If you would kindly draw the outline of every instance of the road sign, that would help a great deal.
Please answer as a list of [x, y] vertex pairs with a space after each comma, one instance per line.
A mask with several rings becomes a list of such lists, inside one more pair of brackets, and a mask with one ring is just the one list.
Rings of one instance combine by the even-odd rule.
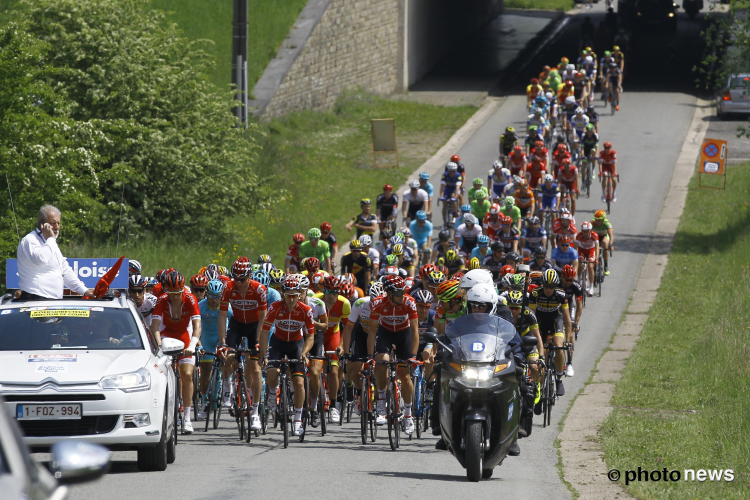
[[725, 170], [727, 155], [727, 141], [716, 139], [704, 139], [701, 149], [701, 153], [699, 167], [699, 187], [717, 187], [702, 185], [701, 180], [703, 174], [714, 175], [722, 176], [722, 181], [721, 186], [717, 189], [724, 189], [726, 181], [725, 178], [726, 175]]

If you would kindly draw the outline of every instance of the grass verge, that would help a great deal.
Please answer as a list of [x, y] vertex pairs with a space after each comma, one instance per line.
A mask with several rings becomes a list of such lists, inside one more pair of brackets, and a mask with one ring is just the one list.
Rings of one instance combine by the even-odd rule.
[[572, 9], [575, 5], [574, 0], [505, 0], [504, 7], [511, 9], [523, 9], [546, 10], [551, 10], [566, 11]]
[[[227, 0], [219, 2], [204, 0], [152, 0], [152, 7], [169, 12], [169, 19], [178, 24], [188, 38], [195, 39], [208, 39], [214, 42], [213, 46], [206, 47], [207, 51], [215, 56], [216, 64], [210, 76], [211, 82], [224, 89], [231, 81], [232, 24], [233, 12], [233, 2]], [[307, 2], [307, 0], [248, 0], [248, 87], [251, 91], [267, 65], [276, 54], [279, 47]]]
[[[640, 498], [655, 499], [709, 498], [722, 499], [748, 498], [750, 483], [750, 420], [750, 366], [747, 362], [750, 352], [750, 203], [750, 164], [729, 168], [726, 191], [698, 190], [695, 176], [691, 181], [685, 208], [659, 291], [637, 345], [617, 386], [613, 401], [615, 408], [603, 425], [601, 434], [607, 465], [621, 471], [634, 469], [680, 471], [681, 480], [674, 482], [631, 482], [628, 490]], [[685, 469], [734, 469], [734, 481], [685, 481]]]
[[[153, 276], [159, 269], [171, 266], [190, 276], [210, 262], [228, 265], [241, 255], [247, 255], [253, 262], [261, 252], [270, 254], [277, 265], [282, 265], [293, 233], [306, 232], [326, 220], [333, 225], [333, 231], [343, 243], [354, 234], [345, 232], [344, 226], [359, 210], [359, 200], [368, 196], [374, 201], [386, 182], [398, 187], [414, 171], [440, 148], [478, 109], [472, 106], [446, 107], [403, 101], [394, 101], [363, 92], [353, 92], [342, 97], [331, 112], [304, 111], [262, 124], [263, 134], [259, 139], [262, 149], [256, 165], [261, 176], [270, 177], [273, 185], [279, 189], [278, 203], [254, 217], [237, 216], [233, 222], [235, 237], [223, 239], [209, 239], [199, 234], [178, 238], [165, 236], [137, 239], [121, 234], [120, 253], [141, 261], [146, 275]], [[374, 118], [396, 118], [400, 168], [371, 168], [371, 152], [370, 121]], [[71, 244], [66, 249], [66, 255], [79, 257], [115, 255], [114, 242], [100, 244]]]

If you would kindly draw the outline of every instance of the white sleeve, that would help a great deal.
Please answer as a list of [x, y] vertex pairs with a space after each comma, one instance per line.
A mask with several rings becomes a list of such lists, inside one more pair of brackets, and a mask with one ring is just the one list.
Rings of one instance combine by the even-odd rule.
[[40, 244], [36, 238], [28, 237], [22, 240], [19, 250], [35, 265], [46, 265], [51, 261], [54, 256], [55, 250], [57, 246], [55, 238], [48, 238], [44, 244]]
[[71, 290], [82, 295], [88, 290], [88, 287], [79, 279], [70, 266], [64, 256], [61, 260], [62, 272], [63, 280], [66, 286]]

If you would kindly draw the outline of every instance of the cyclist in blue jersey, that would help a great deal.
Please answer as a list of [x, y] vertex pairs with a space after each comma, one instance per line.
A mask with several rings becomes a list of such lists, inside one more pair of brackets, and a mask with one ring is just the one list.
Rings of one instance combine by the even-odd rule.
[[472, 251], [469, 258], [478, 258], [480, 263], [484, 262], [485, 258], [491, 254], [489, 247], [490, 243], [490, 237], [484, 234], [483, 234], [478, 237], [477, 242], [477, 246]]
[[540, 226], [540, 220], [538, 216], [534, 216], [529, 219], [529, 226], [524, 228], [520, 237], [519, 246], [522, 248], [524, 257], [530, 258], [539, 247], [546, 248], [547, 238], [546, 230]]
[[556, 213], [560, 197], [560, 190], [558, 186], [554, 181], [552, 174], [546, 174], [544, 177], [544, 182], [538, 187], [537, 192], [542, 196], [537, 196], [538, 208], [538, 212], [540, 213], [549, 207], [552, 212]]
[[507, 186], [511, 181], [511, 174], [509, 169], [503, 167], [503, 163], [498, 160], [493, 163], [493, 168], [488, 173], [488, 185], [487, 187], [490, 192], [490, 196], [493, 201], [504, 197], [504, 192]]
[[468, 213], [472, 213], [471, 205], [467, 204], [461, 206], [461, 214], [457, 219], [454, 224], [454, 230], [457, 230], [463, 223], [463, 216]]
[[[216, 352], [219, 342], [218, 324], [220, 308], [220, 301], [224, 288], [224, 283], [219, 279], [208, 282], [206, 293], [206, 297], [198, 303], [201, 317], [201, 349]], [[201, 358], [200, 381], [200, 386], [201, 402], [198, 413], [198, 420], [205, 419], [205, 402], [208, 385], [210, 381], [211, 364], [214, 362], [214, 356], [206, 354]], [[227, 326], [232, 313], [231, 305], [229, 305], [227, 320]]]
[[431, 220], [431, 206], [434, 190], [433, 184], [429, 182], [430, 175], [426, 172], [421, 172], [419, 175], [420, 189], [424, 190], [428, 195], [428, 200], [426, 208], [426, 212], [428, 216], [428, 220]]
[[424, 262], [420, 261], [419, 264], [420, 266], [430, 260], [430, 256], [432, 241], [433, 224], [427, 220], [427, 214], [425, 210], [421, 210], [416, 213], [416, 219], [410, 223], [410, 230], [413, 238], [417, 245], [418, 249], [426, 251], [425, 252]]
[[441, 181], [441, 194], [440, 198], [446, 200], [443, 206], [443, 219], [446, 220], [446, 210], [448, 206], [447, 200], [455, 201], [460, 198], [461, 191], [461, 187], [463, 183], [463, 179], [462, 175], [458, 173], [458, 165], [454, 162], [449, 162], [446, 166], [447, 172], [443, 174]]
[[[269, 273], [260, 270], [255, 272], [251, 275], [251, 279], [260, 283], [267, 288], [267, 311], [273, 303], [282, 300], [281, 294], [276, 290], [269, 286], [271, 281]], [[275, 331], [275, 325], [272, 325], [269, 334], [269, 342], [271, 336]]]
[[578, 265], [578, 252], [571, 246], [572, 238], [568, 235], [559, 236], [558, 245], [552, 252], [551, 259], [560, 269], [569, 264], [572, 265], [577, 273]]

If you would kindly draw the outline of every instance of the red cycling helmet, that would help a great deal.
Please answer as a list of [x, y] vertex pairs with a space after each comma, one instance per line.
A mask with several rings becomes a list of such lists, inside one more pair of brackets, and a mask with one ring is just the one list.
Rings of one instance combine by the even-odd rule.
[[563, 166], [568, 166], [572, 165], [571, 160], [570, 158], [566, 157], [567, 158], [563, 158], [562, 162]]
[[300, 244], [305, 241], [305, 235], [304, 235], [300, 233], [296, 233], [295, 235], [294, 233], [293, 239], [294, 243], [299, 244]]
[[241, 257], [233, 264], [232, 269], [232, 276], [235, 278], [241, 278], [250, 276], [252, 268], [248, 261], [243, 261]]
[[536, 141], [535, 143], [535, 147], [538, 148], [544, 148], [544, 142], [542, 141]]
[[183, 289], [185, 284], [184, 276], [176, 270], [172, 270], [164, 276], [164, 281], [163, 285], [165, 289], [175, 291], [179, 291]]
[[393, 186], [391, 184], [387, 184], [383, 186], [383, 190], [385, 191], [388, 190], [393, 191]]
[[401, 292], [405, 291], [405, 283], [404, 279], [399, 276], [393, 275], [387, 275], [383, 281], [384, 290], [391, 293], [394, 292]]
[[501, 277], [506, 275], [507, 274], [512, 273], [510, 274], [514, 273], [514, 270], [512, 266], [508, 265], [504, 265], [501, 269], [499, 274], [500, 274]]
[[329, 275], [322, 279], [319, 286], [326, 290], [339, 290], [341, 287], [341, 282], [337, 277]]
[[574, 279], [576, 275], [576, 274], [575, 270], [572, 265], [569, 264], [564, 266], [562, 270], [562, 274], [564, 279]]
[[320, 225], [320, 230], [324, 232], [330, 232], [332, 228], [331, 224], [327, 222], [325, 222]]
[[558, 143], [556, 149], [558, 150], [562, 150], [566, 152], [568, 151], [568, 147], [566, 144], [562, 143]]
[[560, 237], [558, 243], [561, 244], [570, 244], [572, 243], [572, 239], [571, 236], [568, 235], [564, 235]]
[[311, 258], [306, 259], [304, 265], [305, 269], [310, 273], [312, 274], [316, 272], [320, 269], [321, 265], [319, 259], [314, 257], [309, 257]]
[[422, 279], [427, 279], [430, 273], [438, 270], [437, 266], [433, 264], [424, 264], [420, 269], [419, 273], [419, 277]]
[[350, 283], [345, 283], [340, 286], [339, 292], [341, 296], [342, 294], [346, 299], [351, 300], [356, 297], [356, 290], [354, 286]]
[[608, 141], [605, 141], [603, 145], [604, 149], [608, 149], [612, 148], [612, 143]]
[[531, 80], [531, 84], [535, 85], [539, 83], [539, 80], [536, 78], [532, 78]]
[[460, 163], [460, 156], [456, 154], [451, 156], [451, 162], [458, 163]]
[[500, 218], [501, 224], [505, 226], [509, 226], [513, 223], [513, 219], [509, 216], [504, 214], [500, 216]]
[[519, 145], [515, 145], [517, 146], [514, 146], [513, 151], [518, 152], [523, 152], [523, 147]]
[[192, 287], [196, 287], [203, 288], [207, 287], [209, 281], [204, 275], [200, 274], [199, 275], [195, 275], [191, 278], [190, 282], [190, 286]]

